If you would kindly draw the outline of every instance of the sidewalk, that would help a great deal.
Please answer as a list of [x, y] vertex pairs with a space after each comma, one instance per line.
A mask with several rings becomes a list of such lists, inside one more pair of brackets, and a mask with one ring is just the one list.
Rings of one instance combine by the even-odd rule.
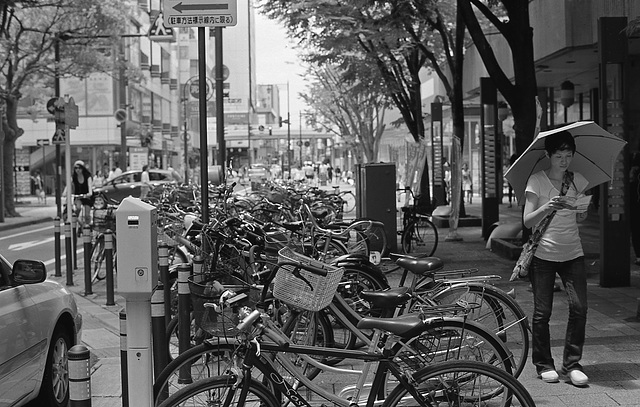
[[[599, 286], [599, 224], [596, 215], [579, 225], [585, 251], [589, 290], [589, 314], [587, 324], [587, 336], [582, 364], [591, 382], [587, 388], [577, 388], [568, 383], [546, 384], [537, 378], [533, 366], [529, 362], [519, 380], [528, 388], [538, 406], [600, 406], [640, 406], [640, 322], [637, 317], [640, 294], [640, 267], [631, 264], [631, 287], [603, 288]], [[116, 306], [107, 307], [105, 282], [95, 284], [93, 295], [84, 296], [81, 259], [79, 257], [78, 268], [74, 273], [74, 286], [68, 287], [74, 293], [84, 318], [83, 341], [92, 351], [92, 399], [94, 407], [121, 406], [120, 388], [119, 333], [119, 311], [124, 307], [124, 300], [116, 295]], [[502, 279], [495, 284], [505, 290], [516, 289], [517, 300], [530, 318], [533, 309], [532, 296], [527, 281], [508, 282], [515, 261], [505, 259], [484, 248], [486, 243], [481, 236], [481, 227], [466, 227], [457, 229], [462, 241], [448, 242], [444, 239], [449, 229], [439, 229], [440, 239], [436, 255], [443, 259], [447, 269], [479, 268], [480, 273], [501, 275]], [[561, 361], [568, 308], [565, 292], [558, 292], [555, 296], [554, 312], [551, 323], [552, 351], [557, 364]], [[48, 222], [55, 216], [55, 206], [39, 207], [24, 204], [17, 209], [24, 216], [18, 220], [8, 218], [4, 224], [0, 223], [0, 232], [8, 225], [16, 229], [27, 222]], [[500, 222], [520, 222], [520, 209], [500, 205]], [[478, 197], [475, 203], [466, 207], [467, 214], [481, 216], [481, 206]], [[65, 266], [63, 262], [63, 277], [51, 277], [66, 285]]]

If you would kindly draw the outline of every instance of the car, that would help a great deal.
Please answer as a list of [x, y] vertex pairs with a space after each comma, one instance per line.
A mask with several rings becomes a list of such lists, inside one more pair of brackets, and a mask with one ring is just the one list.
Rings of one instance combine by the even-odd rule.
[[251, 165], [248, 171], [248, 176], [250, 180], [261, 181], [268, 180], [269, 172], [264, 164], [256, 163], [258, 164], [251, 164]]
[[[141, 189], [141, 180], [142, 170], [134, 170], [125, 172], [118, 176], [104, 183], [104, 185], [94, 189], [94, 194], [101, 194], [109, 201], [120, 203], [126, 197], [131, 196], [136, 197], [140, 197]], [[170, 183], [176, 184], [182, 182], [181, 176], [175, 170], [149, 169], [149, 173], [150, 183], [154, 186]]]
[[54, 407], [67, 406], [69, 399], [69, 381], [68, 350], [81, 341], [82, 329], [82, 316], [79, 312], [73, 294], [60, 284], [51, 280], [46, 280], [47, 272], [43, 262], [32, 260], [18, 260], [12, 265], [0, 254], [0, 405], [21, 406], [33, 401], [37, 406]]

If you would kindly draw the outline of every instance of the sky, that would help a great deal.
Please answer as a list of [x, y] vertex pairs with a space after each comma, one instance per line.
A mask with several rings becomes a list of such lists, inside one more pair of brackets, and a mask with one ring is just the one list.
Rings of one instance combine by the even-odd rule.
[[286, 36], [286, 31], [277, 21], [271, 20], [256, 11], [255, 16], [256, 62], [256, 75], [258, 84], [278, 84], [280, 92], [281, 114], [285, 118], [287, 110], [287, 81], [289, 85], [289, 97], [290, 111], [293, 125], [298, 122], [295, 118], [299, 117], [299, 112], [305, 110], [305, 104], [297, 95], [305, 90], [304, 80], [301, 76], [304, 72], [304, 68], [300, 63], [294, 45]]

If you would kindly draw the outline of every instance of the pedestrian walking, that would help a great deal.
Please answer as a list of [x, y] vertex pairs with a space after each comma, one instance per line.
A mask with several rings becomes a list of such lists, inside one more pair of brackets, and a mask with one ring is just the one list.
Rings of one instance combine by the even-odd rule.
[[41, 175], [39, 171], [36, 171], [35, 176], [32, 176], [31, 178], [35, 188], [35, 193], [37, 198], [37, 202], [40, 203], [46, 203], [45, 191], [44, 188], [43, 181]]
[[567, 171], [576, 151], [576, 145], [572, 135], [565, 131], [546, 137], [544, 144], [546, 153], [551, 165], [548, 169], [536, 172], [529, 177], [525, 191], [524, 225], [530, 228], [534, 227], [550, 213], [555, 212], [547, 228], [543, 233], [533, 258], [529, 274], [534, 298], [534, 310], [532, 322], [532, 360], [538, 374], [543, 381], [551, 383], [559, 380], [551, 350], [549, 321], [551, 317], [556, 273], [560, 276], [569, 300], [569, 316], [567, 326], [561, 372], [567, 375], [575, 386], [585, 386], [589, 381], [580, 364], [583, 351], [587, 314], [587, 281], [584, 262], [584, 255], [578, 231], [577, 222], [584, 220], [588, 212], [572, 210], [576, 199], [582, 196], [589, 183], [582, 173]]
[[149, 173], [148, 169], [149, 165], [144, 165], [142, 169], [141, 178], [141, 188], [140, 197], [141, 199], [146, 198], [147, 198], [149, 192], [151, 188]]
[[[508, 207], [512, 209], [513, 192], [513, 188], [510, 182], [507, 181], [508, 185], [508, 201], [509, 203]], [[509, 163], [509, 167], [514, 164], [518, 157], [517, 153], [510, 156]]]
[[462, 182], [464, 194], [463, 199], [467, 198], [465, 203], [472, 204], [473, 187], [471, 174], [467, 163], [464, 163], [462, 167]]

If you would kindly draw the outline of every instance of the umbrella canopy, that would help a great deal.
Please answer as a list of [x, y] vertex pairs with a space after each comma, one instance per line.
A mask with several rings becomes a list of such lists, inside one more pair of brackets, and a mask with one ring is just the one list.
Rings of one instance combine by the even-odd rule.
[[576, 143], [576, 151], [569, 167], [569, 171], [578, 172], [589, 181], [587, 189], [611, 180], [615, 161], [618, 155], [626, 143], [623, 139], [611, 134], [592, 121], [581, 121], [548, 131], [540, 132], [534, 140], [520, 157], [510, 167], [505, 174], [514, 191], [519, 205], [524, 204], [524, 198], [527, 181], [532, 174], [550, 167], [550, 161], [546, 156], [544, 146], [545, 137], [564, 131], [571, 133]]

